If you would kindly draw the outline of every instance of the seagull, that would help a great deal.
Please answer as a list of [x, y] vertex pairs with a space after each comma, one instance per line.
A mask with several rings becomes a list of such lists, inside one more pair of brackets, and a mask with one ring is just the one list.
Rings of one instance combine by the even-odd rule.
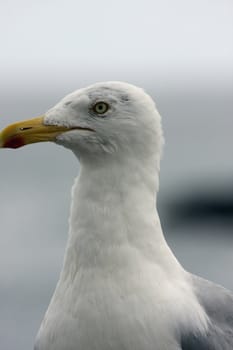
[[0, 148], [17, 148], [34, 142], [51, 141], [72, 150], [80, 163], [80, 171], [72, 189], [72, 201], [69, 222], [69, 233], [62, 270], [54, 293], [35, 340], [35, 350], [233, 350], [233, 294], [221, 286], [187, 272], [177, 260], [164, 238], [157, 209], [156, 197], [159, 185], [160, 159], [164, 141], [160, 115], [152, 98], [140, 88], [124, 82], [104, 82], [97, 83], [69, 94], [43, 115], [29, 120], [15, 123], [5, 128], [0, 134]]

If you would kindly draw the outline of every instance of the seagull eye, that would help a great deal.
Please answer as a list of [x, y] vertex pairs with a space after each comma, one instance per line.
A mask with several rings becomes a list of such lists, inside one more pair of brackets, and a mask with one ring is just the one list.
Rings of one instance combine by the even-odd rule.
[[93, 107], [93, 111], [98, 114], [103, 114], [107, 112], [109, 108], [109, 105], [107, 103], [100, 101], [101, 102], [97, 102]]

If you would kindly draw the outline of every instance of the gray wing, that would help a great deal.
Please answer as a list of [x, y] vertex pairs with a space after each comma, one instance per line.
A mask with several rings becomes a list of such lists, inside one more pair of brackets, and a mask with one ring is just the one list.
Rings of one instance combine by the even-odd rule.
[[205, 310], [211, 322], [208, 332], [204, 335], [195, 334], [191, 332], [188, 334], [183, 334], [181, 338], [181, 350], [233, 350], [233, 294], [229, 291], [221, 286], [215, 284], [199, 277], [191, 275], [194, 291], [200, 303]]

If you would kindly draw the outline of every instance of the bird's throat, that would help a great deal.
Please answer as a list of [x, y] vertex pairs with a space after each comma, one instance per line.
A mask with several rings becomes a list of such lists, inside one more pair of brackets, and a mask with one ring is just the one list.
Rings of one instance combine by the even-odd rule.
[[156, 208], [156, 181], [152, 189], [150, 178], [143, 180], [143, 173], [136, 173], [120, 171], [116, 168], [107, 170], [102, 168], [91, 170], [83, 167], [78, 178], [75, 182], [73, 189], [73, 197], [70, 220], [70, 234], [65, 259], [65, 266], [66, 271], [70, 271], [70, 264], [79, 268], [92, 268], [101, 270], [130, 269], [135, 266], [135, 262], [139, 264], [144, 260], [151, 260], [157, 255], [158, 264], [167, 264], [167, 260], [171, 259], [175, 259], [167, 245], [163, 235], [158, 214]]

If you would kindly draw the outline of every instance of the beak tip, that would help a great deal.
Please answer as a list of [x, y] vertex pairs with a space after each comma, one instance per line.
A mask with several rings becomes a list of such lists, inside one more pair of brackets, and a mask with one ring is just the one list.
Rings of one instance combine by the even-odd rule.
[[3, 132], [0, 132], [0, 148], [10, 148], [15, 149], [25, 145], [24, 139], [22, 137], [18, 136], [11, 137], [8, 139], [4, 138]]
[[2, 133], [0, 131], [0, 148], [3, 148], [3, 142]]

